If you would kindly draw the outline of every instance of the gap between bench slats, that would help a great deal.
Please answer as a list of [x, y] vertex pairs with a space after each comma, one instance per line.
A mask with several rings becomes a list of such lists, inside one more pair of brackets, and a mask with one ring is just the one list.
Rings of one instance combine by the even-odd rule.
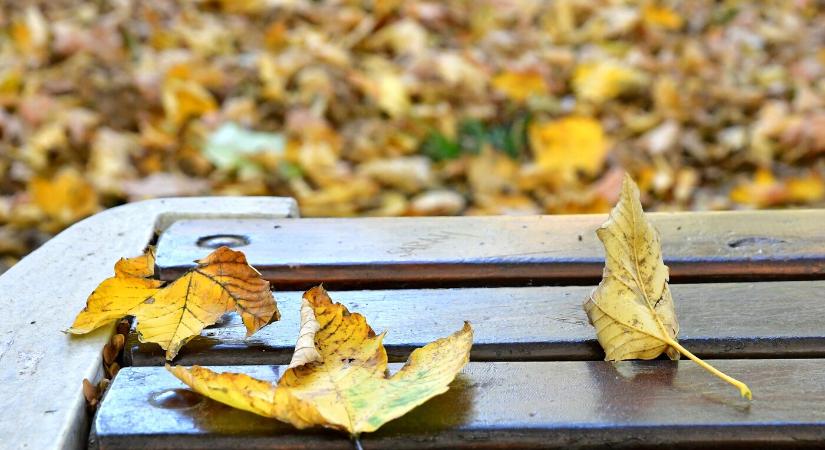
[[[213, 250], [204, 245], [243, 241], [249, 244], [235, 247], [245, 252], [250, 262], [279, 289], [304, 289], [321, 282], [334, 289], [397, 287], [518, 286], [552, 284], [595, 284], [602, 275], [603, 250], [593, 231], [605, 220], [605, 215], [574, 215], [569, 216], [408, 218], [306, 219], [261, 220], [194, 220], [177, 222], [161, 235], [157, 250], [157, 268], [161, 279], [173, 279], [192, 266], [192, 262]], [[663, 252], [674, 282], [817, 279], [825, 276], [825, 210], [656, 213], [648, 215], [662, 233]], [[219, 239], [220, 235], [236, 235], [237, 239]]]
[[[825, 436], [825, 367], [820, 360], [724, 360], [712, 362], [720, 369], [749, 383], [755, 395], [752, 403], [738, 397], [736, 390], [689, 361], [609, 362], [558, 362], [470, 363], [451, 385], [451, 389], [375, 432], [361, 437], [365, 449], [434, 448], [524, 448], [617, 446], [738, 447], [820, 446]], [[231, 408], [190, 393], [174, 394], [184, 386], [163, 368], [125, 368], [117, 375], [95, 419], [93, 430], [101, 449], [220, 448], [274, 449], [285, 448], [349, 449], [351, 445], [344, 434], [318, 430], [298, 431], [285, 424]], [[220, 371], [241, 371], [263, 379], [277, 380], [281, 366], [214, 367]]]
[[[474, 325], [475, 337], [471, 358], [476, 361], [566, 360], [601, 360], [604, 354], [595, 339], [595, 331], [588, 323], [581, 305], [592, 287], [565, 287], [432, 289], [428, 290], [386, 290], [330, 292], [333, 299], [366, 316], [376, 332], [389, 331], [384, 341], [391, 361], [404, 361], [413, 349], [458, 330], [466, 319]], [[672, 290], [681, 327], [680, 341], [693, 352], [704, 358], [780, 358], [825, 357], [825, 328], [822, 323], [825, 312], [825, 302], [820, 301], [825, 290], [825, 281], [794, 282], [694, 284], [673, 285]], [[232, 314], [185, 345], [175, 362], [182, 364], [285, 364], [290, 360], [299, 328], [300, 292], [275, 293], [283, 318], [245, 340], [245, 329], [236, 314]], [[125, 351], [128, 365], [160, 365], [164, 363], [162, 350], [155, 344], [140, 344], [134, 331], [128, 338]]]

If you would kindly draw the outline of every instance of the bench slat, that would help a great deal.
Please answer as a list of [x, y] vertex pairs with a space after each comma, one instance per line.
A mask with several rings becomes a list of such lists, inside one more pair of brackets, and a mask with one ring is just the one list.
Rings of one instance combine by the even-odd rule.
[[[819, 446], [825, 437], [825, 367], [820, 360], [724, 360], [712, 362], [721, 370], [748, 382], [756, 396], [752, 403], [740, 398], [732, 387], [711, 376], [690, 361], [623, 362], [616, 365], [604, 362], [558, 362], [470, 363], [446, 392], [372, 434], [361, 436], [365, 448], [524, 448], [618, 446], [742, 447]], [[268, 449], [291, 448], [346, 449], [352, 447], [344, 435], [328, 431], [298, 431], [285, 424], [231, 408], [180, 389], [185, 387], [163, 368], [123, 368], [106, 395], [94, 422], [93, 435], [101, 450], [177, 448], [229, 448]], [[283, 366], [214, 367], [218, 371], [242, 371], [260, 378], [275, 380]]]
[[[225, 234], [236, 235], [250, 244], [236, 248], [245, 252], [250, 262], [279, 289], [304, 289], [321, 281], [331, 288], [424, 287], [562, 284], [593, 284], [600, 278], [603, 265], [603, 250], [593, 231], [605, 220], [605, 215], [576, 215], [568, 216], [412, 218], [305, 219], [263, 220], [194, 220], [177, 222], [161, 235], [157, 251], [157, 266], [161, 279], [173, 279], [193, 266], [191, 262], [208, 254], [213, 249], [197, 245], [202, 238]], [[655, 213], [649, 215], [663, 235], [663, 251], [674, 282], [753, 280], [825, 279], [825, 210]], [[219, 239], [207, 239], [205, 243], [220, 243]]]
[[[331, 297], [366, 316], [377, 332], [388, 330], [385, 342], [391, 361], [404, 361], [413, 349], [459, 329], [463, 320], [469, 320], [475, 328], [475, 343], [471, 358], [476, 361], [561, 360], [601, 360], [604, 356], [581, 305], [592, 287], [565, 287], [428, 289], [386, 291], [382, 290], [332, 292]], [[780, 358], [825, 357], [825, 331], [821, 317], [825, 317], [825, 302], [817, 301], [825, 290], [825, 281], [793, 282], [695, 284], [673, 285], [672, 289], [681, 326], [680, 341], [695, 353], [706, 358]], [[224, 320], [185, 345], [175, 363], [223, 365], [248, 364], [286, 364], [290, 359], [299, 327], [300, 292], [275, 293], [283, 318], [245, 340], [245, 329], [236, 315], [225, 316]], [[135, 366], [164, 364], [162, 349], [154, 344], [141, 344], [133, 332], [126, 345], [127, 362]]]

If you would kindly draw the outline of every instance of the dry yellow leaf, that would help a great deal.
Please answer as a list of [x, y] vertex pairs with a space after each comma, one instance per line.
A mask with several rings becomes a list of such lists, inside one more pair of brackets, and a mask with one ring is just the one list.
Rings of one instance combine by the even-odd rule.
[[181, 277], [165, 286], [161, 286], [162, 282], [148, 279], [153, 273], [154, 258], [150, 253], [144, 256], [120, 261], [115, 267], [116, 277], [105, 280], [89, 297], [86, 308], [79, 314], [69, 332], [75, 334], [82, 334], [126, 315], [134, 315], [138, 321], [137, 329], [141, 341], [158, 343], [164, 349], [168, 360], [173, 359], [184, 344], [199, 333], [204, 327], [215, 323], [222, 315], [235, 309], [239, 312], [249, 335], [267, 324], [280, 318], [268, 281], [262, 279], [257, 271], [248, 264], [243, 253], [222, 247], [200, 261], [197, 266]]
[[822, 200], [825, 196], [825, 181], [821, 178], [815, 175], [807, 175], [809, 176], [787, 179], [786, 186], [788, 201], [798, 203], [811, 203]]
[[315, 336], [320, 329], [320, 325], [317, 320], [312, 306], [306, 298], [302, 298], [302, 302], [300, 310], [301, 326], [299, 331], [299, 335], [291, 361], [288, 367], [293, 368], [298, 367], [311, 362], [322, 362], [323, 358], [315, 346]]
[[177, 78], [168, 78], [163, 85], [162, 96], [162, 103], [164, 111], [168, 119], [176, 126], [180, 126], [187, 120], [194, 117], [198, 117], [206, 113], [217, 110], [217, 104], [211, 93], [206, 89], [192, 80], [185, 81]]
[[754, 175], [752, 180], [738, 185], [731, 190], [729, 196], [732, 201], [741, 204], [762, 208], [791, 203], [811, 203], [822, 200], [825, 196], [825, 182], [819, 177], [813, 174], [800, 177], [793, 177], [783, 180], [777, 179], [769, 169], [759, 169]]
[[760, 169], [755, 173], [752, 181], [739, 185], [732, 189], [729, 195], [731, 200], [737, 203], [747, 205], [758, 207], [766, 207], [780, 204], [785, 200], [786, 196], [785, 188], [781, 182], [777, 179], [769, 169]]
[[678, 30], [683, 26], [684, 22], [683, 18], [670, 8], [649, 4], [644, 7], [642, 12], [643, 20], [645, 24], [663, 28], [670, 30]]
[[575, 71], [572, 80], [574, 91], [579, 98], [591, 101], [598, 104], [613, 99], [626, 92], [637, 89], [645, 85], [647, 78], [641, 71], [616, 61], [606, 60], [598, 62], [585, 63], [578, 66]]
[[504, 94], [510, 99], [517, 102], [522, 102], [532, 96], [536, 96], [547, 95], [548, 87], [543, 77], [539, 73], [534, 71], [520, 72], [513, 72], [507, 71], [496, 76], [490, 81], [493, 87]]
[[584, 307], [590, 321], [596, 329], [598, 341], [606, 352], [606, 360], [613, 361], [632, 359], [653, 359], [665, 352], [672, 359], [678, 359], [680, 352], [710, 372], [738, 388], [742, 396], [751, 399], [751, 392], [745, 384], [726, 375], [694, 355], [677, 342], [679, 328], [668, 283], [669, 274], [662, 258], [659, 233], [645, 217], [640, 202], [638, 189], [630, 177], [626, 175], [623, 183], [621, 195], [607, 222], [597, 230], [597, 235], [605, 246], [606, 264], [602, 281], [585, 302]]
[[597, 174], [601, 169], [608, 150], [608, 143], [600, 123], [592, 118], [579, 116], [572, 116], [553, 121], [532, 123], [529, 129], [529, 141], [537, 163], [541, 167], [546, 170], [559, 173], [567, 177], [574, 175], [576, 171], [581, 171], [590, 176]]
[[404, 115], [409, 109], [411, 104], [407, 90], [401, 75], [395, 73], [390, 71], [377, 71], [371, 75], [377, 89], [377, 96], [376, 100], [381, 109], [394, 118]]
[[50, 219], [56, 222], [60, 226], [65, 226], [94, 213], [100, 208], [98, 195], [90, 183], [85, 180], [75, 169], [64, 169], [52, 178], [35, 177], [30, 180], [28, 190], [35, 205]]
[[[298, 428], [322, 426], [348, 432], [352, 436], [374, 431], [386, 422], [402, 415], [431, 398], [446, 391], [449, 384], [468, 360], [472, 342], [472, 328], [467, 322], [461, 330], [446, 338], [442, 338], [414, 351], [404, 366], [392, 376], [387, 375], [387, 355], [382, 343], [384, 334], [376, 335], [360, 314], [350, 312], [341, 304], [333, 303], [324, 289], [320, 286], [305, 292], [303, 305], [311, 308], [302, 312], [302, 333], [296, 346], [296, 358], [276, 385], [236, 373], [216, 373], [201, 367], [167, 367], [172, 373], [197, 392], [231, 406], [290, 423]], [[321, 361], [299, 358], [300, 354], [311, 334]], [[315, 319], [318, 327], [306, 328]]]
[[75, 334], [83, 334], [128, 315], [130, 311], [155, 294], [162, 285], [163, 281], [151, 279], [154, 274], [154, 255], [151, 249], [146, 254], [132, 258], [124, 258], [118, 261], [115, 266], [115, 276], [104, 280], [92, 293], [88, 298], [86, 307], [78, 314], [72, 326], [68, 331]]

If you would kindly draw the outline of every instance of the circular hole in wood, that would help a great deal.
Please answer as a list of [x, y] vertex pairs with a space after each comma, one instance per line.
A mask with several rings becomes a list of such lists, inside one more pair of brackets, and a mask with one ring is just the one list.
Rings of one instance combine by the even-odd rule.
[[149, 399], [149, 403], [158, 408], [173, 409], [184, 409], [191, 408], [197, 405], [204, 400], [202, 396], [194, 392], [184, 389], [169, 389], [151, 395]]
[[231, 248], [243, 247], [249, 244], [249, 240], [246, 236], [227, 234], [218, 234], [216, 235], [205, 236], [198, 239], [197, 244], [200, 247], [216, 249], [223, 246]]
[[728, 242], [728, 246], [731, 248], [735, 248], [752, 246], [767, 245], [775, 245], [787, 243], [787, 241], [780, 239], [769, 237], [745, 237]]

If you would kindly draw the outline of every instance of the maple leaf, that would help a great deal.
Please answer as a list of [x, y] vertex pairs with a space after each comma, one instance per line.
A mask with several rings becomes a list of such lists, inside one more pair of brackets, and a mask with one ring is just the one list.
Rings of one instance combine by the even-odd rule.
[[638, 189], [632, 179], [626, 175], [623, 183], [621, 195], [607, 222], [597, 230], [597, 235], [605, 246], [606, 264], [602, 281], [585, 302], [584, 308], [591, 323], [596, 329], [598, 341], [606, 352], [606, 360], [617, 361], [632, 359], [653, 359], [664, 353], [674, 360], [683, 354], [710, 372], [738, 388], [742, 396], [751, 399], [751, 390], [743, 383], [719, 371], [694, 355], [677, 342], [679, 327], [668, 283], [669, 276], [667, 267], [663, 262], [658, 231], [647, 220], [643, 213]]
[[275, 300], [270, 291], [268, 281], [262, 279], [257, 271], [248, 264], [243, 253], [222, 246], [199, 262], [197, 266], [178, 279], [164, 286], [163, 282], [149, 278], [154, 274], [154, 257], [151, 252], [139, 257], [120, 260], [115, 267], [115, 276], [103, 281], [90, 296], [85, 307], [77, 317], [69, 332], [75, 334], [84, 334], [126, 315], [134, 315], [137, 320], [137, 329], [141, 341], [158, 343], [166, 352], [167, 361], [173, 359], [184, 344], [199, 333], [203, 328], [216, 322], [223, 314], [236, 310], [240, 313], [249, 336], [267, 324], [280, 318]]
[[[412, 352], [406, 364], [392, 376], [387, 375], [387, 355], [382, 343], [384, 334], [376, 335], [361, 314], [351, 313], [341, 304], [332, 302], [326, 291], [320, 285], [304, 293], [302, 309], [302, 330], [292, 362], [276, 385], [238, 373], [217, 373], [202, 367], [166, 366], [175, 376], [201, 394], [228, 405], [289, 423], [298, 428], [321, 426], [345, 431], [355, 437], [364, 432], [372, 432], [388, 421], [401, 416], [429, 399], [446, 391], [449, 384], [469, 359], [473, 332], [469, 323], [451, 336], [437, 340]], [[310, 340], [314, 342], [315, 354], [306, 353]]]

